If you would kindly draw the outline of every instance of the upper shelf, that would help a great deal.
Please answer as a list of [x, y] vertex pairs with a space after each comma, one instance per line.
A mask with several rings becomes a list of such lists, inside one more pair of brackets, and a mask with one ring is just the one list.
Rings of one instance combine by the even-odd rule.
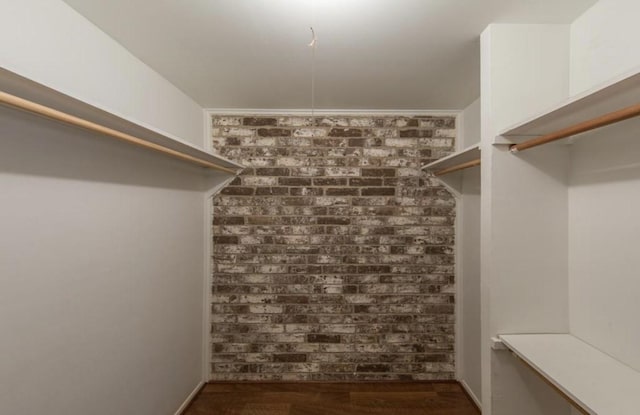
[[79, 100], [20, 76], [7, 70], [0, 68], [0, 104], [15, 108], [101, 134], [113, 138], [199, 166], [232, 174], [237, 174], [242, 170], [243, 166], [224, 158], [203, 150], [184, 141], [107, 111]]
[[458, 170], [457, 167], [465, 168], [472, 167], [479, 164], [480, 154], [479, 144], [476, 144], [465, 149], [454, 153], [448, 156], [423, 166], [422, 169], [433, 172], [437, 175], [447, 174]]
[[554, 107], [547, 111], [525, 120], [501, 132], [500, 136], [496, 138], [495, 144], [508, 144], [530, 136], [541, 136], [600, 116], [638, 103], [640, 95], [640, 69], [632, 73], [614, 79], [598, 87], [573, 97], [561, 104]]
[[624, 415], [637, 413], [640, 406], [640, 372], [636, 371], [570, 334], [526, 334], [524, 335], [501, 335], [500, 338], [507, 347], [587, 414], [600, 415]]

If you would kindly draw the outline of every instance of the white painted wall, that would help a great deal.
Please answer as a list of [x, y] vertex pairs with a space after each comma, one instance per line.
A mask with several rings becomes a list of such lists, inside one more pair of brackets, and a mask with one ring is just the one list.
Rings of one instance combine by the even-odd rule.
[[[105, 138], [5, 108], [0, 108], [0, 207], [0, 414], [26, 415], [45, 413], [55, 415], [105, 414], [172, 415], [203, 378], [203, 298], [205, 267], [205, 209], [204, 190], [209, 187], [200, 169]], [[212, 176], [210, 181], [219, 181], [221, 176]]]
[[481, 402], [481, 356], [480, 352], [481, 344], [480, 295], [480, 168], [474, 168], [463, 171], [462, 188], [462, 195], [459, 200], [461, 217], [458, 223], [460, 227], [460, 248], [458, 260], [462, 265], [458, 273], [458, 278], [461, 285], [461, 322], [462, 326], [460, 343], [462, 356], [460, 379], [468, 388], [477, 401]]
[[[459, 173], [459, 186], [460, 194], [457, 201], [458, 206], [457, 215], [457, 266], [458, 300], [457, 361], [457, 377], [479, 405], [481, 398], [481, 390], [480, 329], [481, 325], [480, 316], [480, 168], [472, 168]], [[457, 145], [459, 151], [479, 142], [480, 136], [480, 98], [463, 110], [458, 120], [459, 124], [459, 139]]]
[[569, 252], [570, 316], [571, 332], [597, 348], [640, 371], [640, 326], [637, 320], [640, 310], [638, 299], [640, 288], [639, 270], [640, 224], [636, 215], [640, 209], [640, 119], [634, 119], [607, 128], [579, 140], [572, 146], [569, 224]]
[[458, 143], [458, 149], [461, 150], [467, 148], [480, 142], [480, 116], [481, 112], [480, 107], [480, 97], [462, 111], [461, 139]]
[[564, 101], [569, 96], [569, 25], [528, 25], [494, 24], [489, 26], [491, 35], [490, 56], [491, 75], [487, 87], [491, 87], [491, 98], [495, 107], [492, 111], [491, 127], [496, 133], [512, 125]]
[[569, 405], [530, 371], [508, 353], [491, 351], [489, 339], [494, 335], [507, 333], [565, 332], [569, 329], [568, 312], [567, 252], [568, 248], [567, 221], [566, 150], [548, 147], [513, 156], [505, 146], [498, 147], [491, 145], [499, 131], [524, 118], [566, 99], [569, 87], [569, 25], [499, 25], [490, 26], [481, 36], [482, 66], [481, 116], [482, 120], [481, 271], [482, 309], [482, 381], [483, 413], [490, 415], [553, 415], [569, 413]]
[[[570, 324], [572, 333], [637, 370], [640, 370], [640, 329], [635, 318], [640, 311], [637, 300], [640, 284], [637, 275], [640, 263], [636, 248], [640, 245], [640, 227], [636, 217], [640, 204], [640, 147], [637, 133], [640, 121], [636, 119], [597, 131], [576, 141], [572, 147], [569, 225], [570, 259], [569, 273], [570, 293]], [[640, 66], [640, 56], [636, 46], [640, 41], [640, 27], [637, 23], [637, 17], [640, 13], [640, 3], [633, 0], [601, 0], [571, 25], [571, 93], [580, 93]]]
[[605, 82], [610, 79], [624, 74], [640, 67], [640, 53], [638, 53], [638, 44], [640, 44], [640, 25], [638, 25], [638, 16], [640, 16], [640, 3], [636, 0], [600, 0], [571, 25], [571, 94], [578, 94]]
[[200, 106], [117, 43], [61, 0], [0, 0], [0, 66], [28, 78], [127, 119], [203, 148], [205, 138], [203, 112]]

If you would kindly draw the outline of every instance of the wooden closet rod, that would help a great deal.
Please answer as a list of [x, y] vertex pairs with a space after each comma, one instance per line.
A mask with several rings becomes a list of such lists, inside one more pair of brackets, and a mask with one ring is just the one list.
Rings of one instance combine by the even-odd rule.
[[510, 145], [510, 152], [515, 153], [554, 141], [609, 125], [631, 118], [635, 117], [640, 115], [640, 103], [632, 106], [603, 115], [574, 125], [524, 142], [519, 144]]
[[235, 175], [237, 171], [188, 154], [124, 133], [96, 123], [77, 117], [31, 101], [0, 91], [0, 103], [9, 106], [51, 119], [99, 133], [122, 141], [152, 150], [201, 166], [228, 173]]
[[457, 171], [463, 170], [469, 168], [480, 165], [481, 163], [481, 159], [476, 159], [471, 161], [452, 166], [435, 172], [434, 175], [439, 176]]

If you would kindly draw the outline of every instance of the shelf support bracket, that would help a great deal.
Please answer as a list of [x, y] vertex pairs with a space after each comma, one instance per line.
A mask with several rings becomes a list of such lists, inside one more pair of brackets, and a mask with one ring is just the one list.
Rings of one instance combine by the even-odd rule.
[[491, 340], [491, 349], [494, 350], [499, 351], [508, 350], [508, 349], [501, 339], [498, 337], [492, 337]]

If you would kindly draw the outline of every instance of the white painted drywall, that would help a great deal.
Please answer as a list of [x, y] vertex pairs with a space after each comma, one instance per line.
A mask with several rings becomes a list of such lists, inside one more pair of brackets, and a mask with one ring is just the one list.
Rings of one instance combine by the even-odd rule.
[[566, 332], [569, 328], [568, 311], [567, 253], [568, 249], [567, 222], [566, 149], [549, 147], [513, 156], [505, 146], [498, 147], [491, 145], [497, 133], [512, 124], [567, 98], [569, 86], [569, 27], [556, 25], [490, 25], [481, 39], [481, 97], [482, 139], [481, 250], [483, 413], [489, 415], [552, 415], [569, 413], [569, 405], [518, 361], [507, 353], [491, 351], [489, 338], [506, 333]]
[[461, 139], [458, 144], [458, 149], [461, 150], [467, 148], [480, 142], [480, 97], [462, 111]]
[[572, 147], [569, 223], [570, 263], [570, 315], [571, 333], [640, 372], [640, 327], [638, 323], [640, 283], [638, 271], [640, 267], [640, 256], [637, 251], [640, 246], [640, 223], [637, 217], [640, 204], [640, 119], [635, 119], [604, 129], [577, 141]]
[[569, 97], [569, 25], [527, 25], [495, 24], [490, 26], [491, 38], [491, 65], [492, 100], [497, 107], [492, 111], [492, 127], [497, 132], [562, 102]]
[[[458, 320], [457, 343], [458, 347], [457, 360], [457, 374], [459, 379], [477, 402], [481, 402], [481, 371], [480, 348], [481, 344], [480, 335], [481, 330], [480, 309], [480, 168], [474, 168], [460, 172], [460, 195], [458, 199], [457, 238], [457, 250], [458, 314]], [[480, 136], [480, 99], [477, 99], [463, 111], [459, 119], [459, 138], [457, 146], [459, 150], [466, 148], [479, 142]]]
[[[462, 330], [460, 342], [463, 353], [460, 380], [466, 384], [477, 401], [481, 401], [481, 354], [480, 283], [480, 168], [467, 169], [463, 174], [461, 198], [459, 202], [461, 206], [461, 219], [459, 223], [461, 230], [460, 250], [458, 259], [462, 264], [458, 277], [462, 284], [461, 299], [462, 303], [461, 318]], [[479, 136], [479, 128], [476, 135]]]
[[105, 138], [5, 108], [0, 109], [0, 299], [0, 413], [18, 415], [45, 413], [55, 415], [134, 415], [172, 415], [203, 378], [203, 296], [205, 267], [204, 180], [200, 169]]
[[[636, 248], [640, 245], [640, 227], [637, 220], [637, 213], [640, 206], [640, 147], [637, 133], [640, 122], [637, 118], [592, 133], [576, 141], [572, 148], [569, 200], [570, 206], [569, 221], [570, 263], [569, 272], [570, 294], [570, 327], [572, 333], [637, 370], [640, 370], [640, 329], [636, 317], [640, 311], [637, 299], [640, 283], [637, 277], [640, 263]], [[637, 45], [640, 41], [640, 27], [637, 23], [637, 17], [640, 12], [640, 3], [632, 0], [601, 0], [572, 24], [571, 33], [572, 57], [571, 92], [580, 93], [640, 66], [640, 55], [637, 51]]]
[[624, 74], [640, 67], [640, 53], [638, 53], [638, 44], [640, 44], [640, 25], [638, 25], [638, 16], [640, 16], [640, 3], [636, 0], [600, 0], [580, 17], [571, 25], [571, 94], [578, 94], [605, 82], [610, 79]]
[[134, 56], [61, 0], [0, 0], [0, 66], [71, 96], [143, 125], [203, 148], [205, 136], [202, 108], [174, 86]]

